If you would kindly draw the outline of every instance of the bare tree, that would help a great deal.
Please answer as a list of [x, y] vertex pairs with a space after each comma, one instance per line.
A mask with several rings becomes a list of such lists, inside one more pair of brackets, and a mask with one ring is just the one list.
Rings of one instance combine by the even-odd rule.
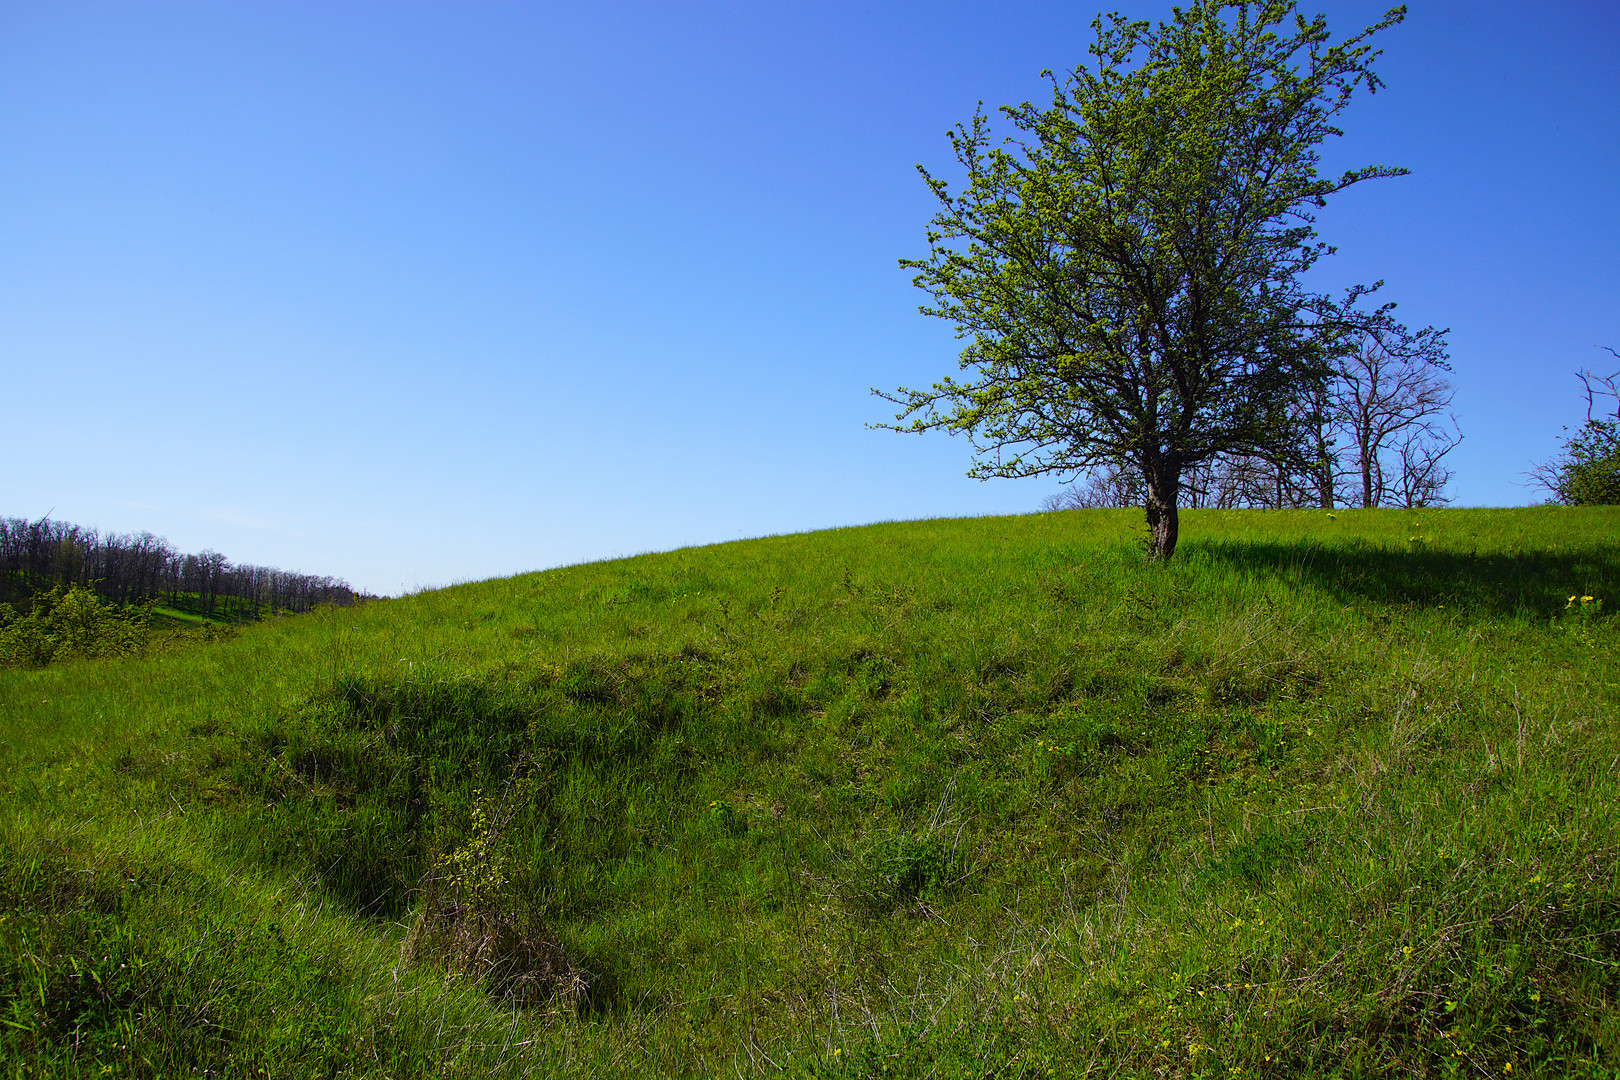
[[1462, 439], [1454, 420], [1447, 412], [1456, 391], [1440, 372], [1448, 369], [1437, 340], [1430, 347], [1392, 352], [1374, 334], [1361, 337], [1356, 348], [1341, 357], [1336, 366], [1333, 409], [1351, 444], [1360, 505], [1370, 507], [1383, 505], [1422, 506], [1444, 501], [1441, 489], [1450, 475], [1440, 462]]
[[[1332, 507], [1337, 504], [1415, 507], [1443, 504], [1452, 473], [1444, 460], [1463, 438], [1449, 409], [1455, 390], [1447, 380], [1443, 332], [1427, 329], [1414, 334], [1387, 320], [1374, 332], [1365, 333], [1334, 364], [1331, 380], [1303, 387], [1280, 422], [1272, 444], [1260, 451], [1218, 454], [1185, 468], [1182, 485], [1188, 507], [1241, 508]], [[1118, 467], [1091, 472], [1074, 489], [1047, 498], [1045, 509], [1138, 505], [1144, 497], [1140, 483], [1128, 484]], [[1591, 416], [1598, 399], [1617, 394], [1617, 376], [1601, 377], [1582, 371]], [[1556, 468], [1542, 465], [1533, 476], [1551, 490]]]
[[[1388, 492], [1390, 502], [1406, 508], [1440, 505], [1448, 501], [1443, 492], [1452, 479], [1452, 471], [1443, 464], [1443, 458], [1463, 439], [1453, 420], [1453, 430], [1450, 434], [1435, 428], [1410, 429], [1404, 433], [1395, 451], [1395, 459], [1398, 463], [1397, 475]], [[1433, 433], [1437, 430], [1442, 431], [1437, 438]]]
[[1126, 508], [1142, 506], [1146, 495], [1145, 484], [1135, 472], [1119, 465], [1109, 465], [1084, 475], [1063, 491], [1047, 496], [1042, 503], [1042, 509], [1049, 512], [1073, 509]]

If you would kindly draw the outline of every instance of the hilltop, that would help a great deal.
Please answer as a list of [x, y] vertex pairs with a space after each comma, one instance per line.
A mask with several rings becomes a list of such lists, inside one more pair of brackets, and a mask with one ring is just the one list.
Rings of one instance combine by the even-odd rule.
[[552, 570], [246, 626], [227, 639], [151, 656], [0, 672], [0, 1059], [7, 1075], [583, 1076], [1610, 1075], [1620, 1066], [1620, 736], [1619, 511], [1536, 507], [1528, 510], [1186, 511], [1174, 563], [1144, 566], [1136, 510], [886, 524], [748, 541]]

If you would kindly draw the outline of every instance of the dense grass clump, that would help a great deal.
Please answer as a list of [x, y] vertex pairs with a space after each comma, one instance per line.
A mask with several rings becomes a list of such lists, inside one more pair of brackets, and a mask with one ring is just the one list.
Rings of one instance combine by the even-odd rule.
[[615, 1075], [980, 1076], [1613, 1075], [1620, 1066], [1620, 731], [1620, 634], [1610, 613], [1620, 580], [1620, 514], [1607, 509], [1190, 513], [1175, 563], [1144, 566], [1133, 515], [1103, 511], [882, 525], [772, 538], [556, 570], [248, 627], [228, 639], [151, 656], [0, 673], [0, 988], [0, 1057], [14, 1075]]

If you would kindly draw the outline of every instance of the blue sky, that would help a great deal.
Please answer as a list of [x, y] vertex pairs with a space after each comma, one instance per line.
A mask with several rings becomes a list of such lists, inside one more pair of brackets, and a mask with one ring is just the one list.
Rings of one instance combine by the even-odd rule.
[[[580, 4], [54, 3], [0, 5], [0, 378], [6, 401], [0, 513], [165, 535], [182, 548], [344, 578], [383, 593], [682, 545], [888, 519], [1033, 511], [1057, 480], [971, 482], [964, 442], [866, 430], [891, 412], [867, 388], [927, 384], [956, 368], [950, 328], [925, 317], [898, 257], [922, 255], [931, 205], [914, 165], [954, 178], [945, 131], [975, 108], [1044, 97], [1039, 71], [1080, 63], [1097, 6], [1053, 3]], [[1323, 288], [1379, 278], [1409, 324], [1449, 326], [1463, 444], [1454, 455], [1458, 504], [1513, 505], [1537, 500], [1522, 476], [1583, 413], [1573, 370], [1610, 359], [1595, 346], [1620, 342], [1620, 4], [1416, 2], [1405, 24], [1381, 34], [1383, 91], [1354, 103], [1324, 160], [1328, 170], [1382, 161], [1413, 172], [1348, 191], [1319, 218], [1323, 239], [1340, 247], [1314, 279]], [[1385, 5], [1341, 0], [1316, 6], [1340, 35], [1375, 21]], [[1130, 3], [1128, 14], [1162, 18], [1169, 5]]]

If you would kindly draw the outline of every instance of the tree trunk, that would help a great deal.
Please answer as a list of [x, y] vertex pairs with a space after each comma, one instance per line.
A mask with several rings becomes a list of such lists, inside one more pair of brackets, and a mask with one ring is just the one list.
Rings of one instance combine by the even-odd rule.
[[1162, 463], [1156, 468], [1146, 470], [1148, 491], [1145, 509], [1150, 536], [1146, 559], [1150, 562], [1167, 562], [1173, 555], [1177, 542], [1179, 527], [1178, 501], [1179, 491], [1179, 468]]
[[1315, 415], [1316, 422], [1313, 431], [1316, 466], [1313, 471], [1318, 489], [1318, 499], [1320, 508], [1327, 510], [1334, 509], [1335, 500], [1334, 483], [1334, 462], [1324, 421], [1325, 407], [1319, 403]]
[[1370, 508], [1374, 506], [1371, 451], [1364, 437], [1361, 443], [1361, 465], [1363, 496], [1363, 508]]

